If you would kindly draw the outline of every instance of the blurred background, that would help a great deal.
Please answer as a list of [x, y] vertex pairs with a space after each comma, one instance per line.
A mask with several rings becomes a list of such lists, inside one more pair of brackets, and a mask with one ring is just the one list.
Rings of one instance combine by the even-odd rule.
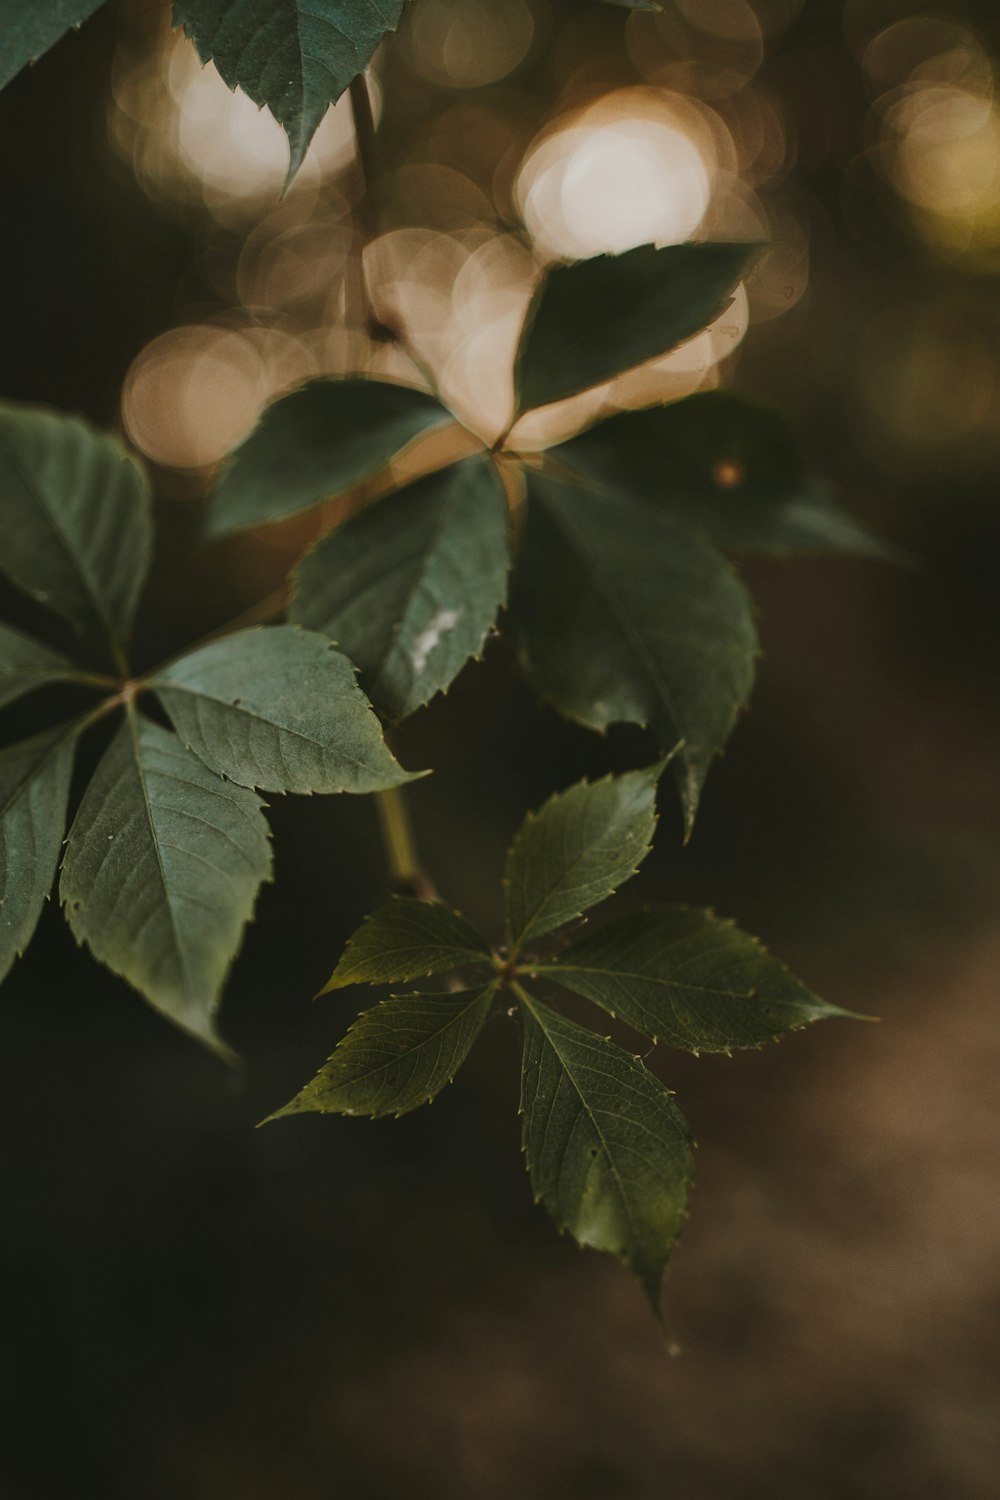
[[[993, 0], [667, 0], [658, 16], [577, 0], [414, 0], [375, 69], [381, 176], [362, 214], [347, 104], [331, 111], [289, 193], [282, 133], [171, 31], [167, 4], [128, 0], [110, 5], [0, 96], [3, 189], [1, 395], [82, 411], [119, 431], [152, 466], [162, 532], [140, 643], [147, 663], [272, 591], [330, 513], [207, 549], [197, 545], [198, 508], [218, 463], [275, 395], [310, 376], [366, 368], [414, 384], [429, 370], [467, 424], [489, 438], [505, 427], [519, 321], [545, 261], [695, 237], [766, 238], [769, 254], [718, 324], [668, 357], [521, 424], [518, 442], [542, 445], [609, 411], [724, 383], [789, 412], [813, 461], [837, 480], [849, 509], [921, 560], [911, 571], [850, 559], [747, 564], [766, 649], [753, 706], [712, 775], [691, 846], [667, 797], [656, 850], [628, 897], [708, 902], [762, 936], [816, 991], [882, 1024], [829, 1024], [734, 1060], [656, 1055], [701, 1143], [692, 1215], [667, 1277], [664, 1334], [626, 1273], [608, 1258], [578, 1252], [533, 1206], [519, 1151], [517, 1027], [495, 1020], [458, 1081], [432, 1107], [394, 1123], [308, 1117], [252, 1128], [316, 1071], [364, 997], [309, 1002], [352, 928], [387, 892], [370, 799], [275, 799], [277, 884], [265, 890], [227, 993], [222, 1027], [246, 1062], [229, 1072], [76, 951], [54, 908], [2, 993], [2, 1398], [4, 1500], [97, 1494], [143, 1500], [752, 1500], [996, 1500], [1000, 1467], [1000, 778], [1000, 504], [1000, 15]], [[581, 775], [643, 763], [651, 748], [638, 731], [591, 738], [532, 702], [502, 642], [399, 735], [403, 763], [436, 768], [410, 795], [421, 851], [442, 893], [497, 934], [502, 854], [525, 809]], [[366, 328], [366, 295], [384, 322], [404, 327], [418, 363]], [[26, 728], [23, 706], [0, 719], [3, 740]]]

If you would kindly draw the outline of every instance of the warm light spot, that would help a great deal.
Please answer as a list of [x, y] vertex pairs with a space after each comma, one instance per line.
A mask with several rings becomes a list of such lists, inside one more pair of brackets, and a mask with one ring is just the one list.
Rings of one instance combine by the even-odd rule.
[[725, 490], [730, 490], [742, 487], [746, 479], [746, 470], [742, 464], [732, 459], [724, 459], [714, 464], [711, 471], [711, 477], [714, 484], [719, 488]]
[[406, 35], [413, 67], [433, 82], [457, 88], [476, 88], [495, 82], [511, 73], [526, 57], [534, 38], [535, 24], [533, 13], [526, 0], [422, 0], [415, 9]]
[[266, 365], [255, 345], [230, 330], [209, 326], [185, 326], [161, 335], [144, 348], [128, 371], [122, 395], [122, 420], [132, 443], [155, 462], [175, 468], [198, 469], [216, 463], [244, 437], [255, 422], [267, 393]]
[[1000, 114], [991, 98], [944, 85], [912, 85], [895, 98], [884, 114], [886, 155], [891, 177], [898, 191], [913, 204], [943, 215], [970, 216], [992, 209], [1000, 200]]
[[607, 251], [620, 252], [642, 243], [677, 243], [693, 237], [709, 205], [717, 157], [711, 134], [692, 102], [652, 90], [638, 88], [617, 91], [560, 124], [527, 153], [515, 192], [525, 222], [542, 254], [550, 257], [585, 258]]

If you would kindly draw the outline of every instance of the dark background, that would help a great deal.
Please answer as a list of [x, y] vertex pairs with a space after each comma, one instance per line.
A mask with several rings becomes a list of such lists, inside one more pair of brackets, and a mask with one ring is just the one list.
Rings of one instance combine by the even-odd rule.
[[[253, 1129], [313, 1073], [353, 1015], [351, 994], [310, 1002], [349, 932], [388, 888], [369, 799], [274, 799], [277, 882], [264, 892], [228, 989], [222, 1027], [245, 1063], [228, 1071], [77, 951], [54, 905], [2, 994], [2, 1495], [17, 1500], [96, 1494], [139, 1500], [470, 1500], [994, 1500], [1000, 1469], [1000, 1193], [1000, 782], [998, 449], [1000, 445], [1000, 231], [981, 210], [964, 249], [946, 248], [881, 170], [866, 47], [895, 21], [925, 15], [916, 3], [806, 3], [772, 34], [756, 76], [797, 144], [793, 165], [768, 190], [809, 229], [809, 286], [785, 316], [754, 324], [726, 380], [789, 411], [812, 458], [836, 478], [851, 509], [915, 555], [911, 570], [846, 559], [747, 564], [766, 647], [754, 703], [710, 779], [698, 830], [686, 849], [670, 799], [635, 898], [708, 902], [758, 933], [820, 994], [882, 1022], [820, 1026], [763, 1053], [697, 1060], [664, 1051], [652, 1062], [691, 1118], [700, 1147], [693, 1212], [667, 1278], [664, 1335], [623, 1269], [560, 1238], [532, 1201], [518, 1148], [516, 1025], [494, 1020], [459, 1080], [432, 1106], [397, 1123], [306, 1117]], [[254, 228], [151, 190], [108, 145], [108, 95], [123, 40], [163, 37], [162, 8], [112, 5], [0, 98], [3, 203], [0, 392], [118, 422], [121, 385], [140, 350], [163, 331], [227, 311], [207, 269]], [[650, 748], [637, 732], [600, 739], [565, 725], [530, 699], [501, 640], [450, 694], [404, 726], [403, 763], [436, 768], [409, 796], [422, 852], [443, 894], [497, 934], [502, 854], [525, 809], [581, 775], [641, 763]], [[161, 544], [140, 647], [148, 660], [244, 607], [280, 577], [281, 549], [194, 548], [197, 501], [208, 475], [160, 467]], [[565, 96], [567, 48], [598, 92], [635, 81], [620, 11], [577, 2], [540, 8], [536, 43], [515, 76], [487, 95], [525, 144]], [[418, 77], [403, 40], [385, 59], [384, 151], [397, 165], [458, 102], [483, 99]], [[994, 62], [1000, 37], [994, 4], [936, 4]], [[956, 410], [955, 386], [975, 368], [975, 413]], [[0, 720], [4, 739], [21, 732], [23, 707]]]

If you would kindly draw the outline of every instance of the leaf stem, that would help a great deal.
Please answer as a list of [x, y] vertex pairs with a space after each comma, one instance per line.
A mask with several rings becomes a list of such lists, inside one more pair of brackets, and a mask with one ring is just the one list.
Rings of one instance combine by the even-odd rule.
[[434, 900], [436, 894], [433, 885], [422, 869], [417, 852], [411, 824], [402, 788], [397, 786], [378, 792], [375, 799], [380, 829], [393, 888], [397, 894], [410, 895], [422, 900]]

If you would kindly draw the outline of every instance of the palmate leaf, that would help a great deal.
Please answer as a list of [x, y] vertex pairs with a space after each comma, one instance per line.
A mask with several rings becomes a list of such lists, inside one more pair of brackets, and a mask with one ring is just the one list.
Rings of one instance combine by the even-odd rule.
[[112, 438], [96, 431], [80, 419], [36, 408], [0, 405], [0, 568], [16, 587], [69, 620], [79, 631], [105, 637], [121, 666], [133, 617], [150, 561], [152, 541], [151, 498], [145, 475]]
[[271, 850], [262, 801], [250, 790], [223, 781], [182, 745], [178, 737], [139, 714], [133, 705], [98, 766], [73, 822], [64, 859], [60, 891], [68, 922], [79, 942], [88, 944], [95, 957], [138, 989], [158, 1011], [203, 1041], [224, 1051], [213, 1025], [220, 992], [260, 886], [271, 874]]
[[0, 0], [0, 90], [4, 87], [27, 65], [36, 61], [56, 44], [69, 29], [78, 27], [100, 8], [104, 0]]
[[328, 107], [344, 93], [354, 77], [364, 71], [381, 39], [398, 25], [405, 0], [174, 0], [174, 20], [194, 42], [202, 62], [212, 60], [230, 89], [240, 88], [260, 106], [267, 106], [287, 133], [290, 149], [289, 179], [298, 171], [313, 135]]
[[558, 460], [600, 480], [610, 488], [655, 505], [725, 549], [760, 553], [843, 552], [894, 558], [900, 554], [869, 534], [836, 505], [829, 484], [808, 473], [786, 420], [727, 391], [701, 392], [677, 403], [614, 416], [553, 451]]
[[404, 982], [476, 963], [490, 962], [490, 950], [484, 939], [461, 915], [438, 903], [397, 896], [385, 906], [370, 914], [350, 940], [332, 976], [320, 994], [361, 983], [376, 984]]
[[241, 785], [282, 792], [369, 792], [397, 785], [414, 778], [400, 766], [386, 746], [378, 720], [356, 682], [352, 665], [324, 636], [291, 625], [240, 631], [185, 655], [151, 681], [181, 738], [212, 770]]
[[581, 994], [653, 1040], [693, 1052], [728, 1052], [741, 1048], [755, 1048], [816, 1020], [852, 1014], [819, 1000], [754, 938], [708, 911], [668, 905], [633, 913], [613, 922], [561, 952], [556, 960], [537, 966], [537, 973]]
[[233, 531], [285, 519], [357, 485], [374, 474], [420, 436], [455, 419], [432, 395], [405, 387], [364, 379], [317, 379], [268, 406], [253, 432], [231, 457], [208, 504], [205, 526], [207, 536], [219, 536]]
[[361, 670], [365, 689], [387, 719], [401, 720], [450, 685], [468, 659], [479, 655], [506, 596], [510, 555], [507, 508], [503, 488], [491, 459], [484, 455], [467, 459], [384, 498], [335, 529], [314, 548], [297, 570], [291, 619], [329, 635]]
[[550, 269], [541, 281], [527, 315], [515, 361], [515, 384], [518, 413], [568, 397], [665, 353], [703, 329], [724, 310], [758, 246], [739, 244], [683, 244], [658, 249], [648, 244], [615, 256], [607, 255]]
[[74, 663], [63, 654], [0, 621], [0, 707], [5, 706], [31, 691], [52, 682], [72, 680], [78, 675]]
[[529, 474], [527, 515], [515, 596], [514, 621], [523, 668], [537, 690], [563, 713], [598, 730], [620, 721], [649, 725], [665, 748], [684, 741], [673, 761], [686, 825], [689, 832], [711, 760], [723, 747], [752, 686], [757, 645], [751, 598], [723, 556], [700, 538], [650, 507], [537, 474]]
[[17, 956], [23, 953], [32, 937], [45, 900], [51, 890], [62, 845], [76, 740], [83, 727], [82, 719], [61, 725], [0, 751], [0, 981], [5, 977]]
[[270, 1119], [305, 1112], [328, 1112], [374, 1116], [401, 1115], [430, 1101], [457, 1073], [488, 1018], [499, 980], [482, 988], [439, 994], [416, 993], [392, 998], [363, 1013], [314, 1080]]
[[593, 783], [583, 782], [549, 799], [537, 814], [528, 814], [512, 845], [507, 860], [505, 882], [512, 958], [530, 941], [566, 924], [609, 896], [632, 875], [649, 852], [656, 822], [656, 789], [665, 761], [651, 767]]
[[570, 1232], [580, 1245], [614, 1252], [638, 1277], [658, 1313], [662, 1274], [685, 1217], [688, 1191], [693, 1175], [690, 1132], [670, 1093], [642, 1063], [610, 1042], [563, 1017], [523, 992], [519, 995], [524, 1028], [524, 1054], [521, 1101], [524, 1147], [535, 1197], [543, 1201], [559, 1227]]

